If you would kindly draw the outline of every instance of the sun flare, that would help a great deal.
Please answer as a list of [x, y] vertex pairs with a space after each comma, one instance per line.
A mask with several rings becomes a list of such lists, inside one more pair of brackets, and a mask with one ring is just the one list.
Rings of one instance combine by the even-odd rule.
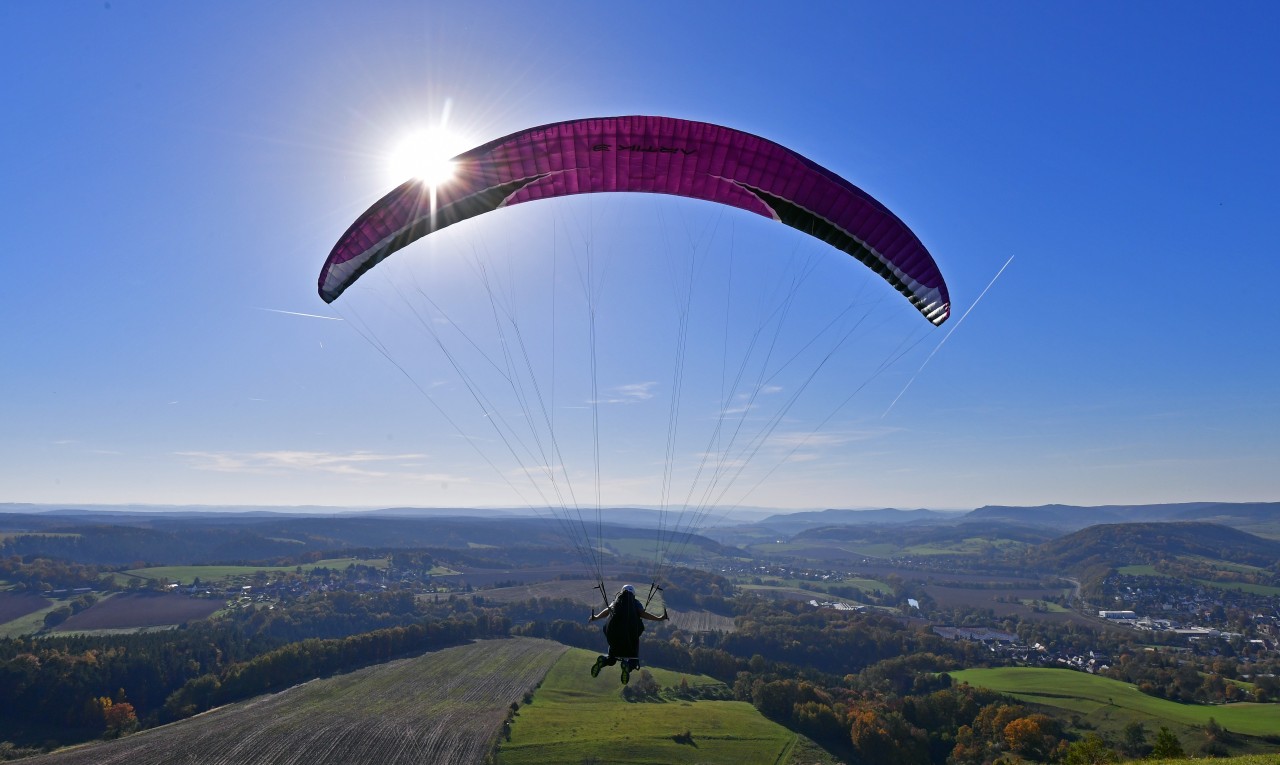
[[418, 179], [433, 187], [446, 183], [454, 176], [455, 164], [450, 160], [466, 148], [465, 144], [454, 134], [439, 128], [417, 130], [406, 136], [388, 157], [388, 170], [395, 183], [410, 178]]

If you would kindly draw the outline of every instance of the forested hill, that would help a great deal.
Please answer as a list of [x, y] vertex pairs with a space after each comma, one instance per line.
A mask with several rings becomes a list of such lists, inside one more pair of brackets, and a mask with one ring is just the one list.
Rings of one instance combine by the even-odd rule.
[[803, 511], [771, 515], [761, 520], [758, 524], [787, 533], [795, 533], [807, 529], [843, 525], [897, 525], [945, 522], [959, 517], [961, 513], [923, 509], [905, 510], [886, 508], [875, 510], [830, 509], [818, 511]]
[[1030, 507], [1016, 506], [983, 506], [964, 516], [965, 520], [1007, 521], [1073, 530], [1100, 524], [1197, 521], [1218, 523], [1235, 527], [1274, 525], [1280, 517], [1280, 502], [1258, 503], [1197, 502], [1172, 504], [1077, 506], [1056, 504]]
[[[53, 558], [94, 565], [118, 566], [135, 564], [170, 565], [274, 561], [300, 558], [310, 553], [360, 549], [445, 549], [482, 551], [483, 557], [510, 563], [529, 556], [543, 563], [560, 561], [551, 551], [568, 551], [573, 544], [555, 520], [536, 518], [413, 518], [362, 516], [193, 517], [126, 515], [110, 516], [110, 522], [87, 523], [79, 517], [66, 519], [44, 515], [0, 515], [0, 559], [12, 556]], [[660, 532], [602, 523], [600, 529], [606, 541], [625, 538], [653, 540]], [[692, 533], [687, 542], [691, 549], [718, 549], [718, 544]]]
[[793, 542], [823, 541], [828, 542], [868, 541], [900, 544], [908, 534], [912, 544], [955, 544], [967, 539], [977, 537], [992, 539], [1012, 540], [1026, 544], [1038, 544], [1055, 538], [1058, 534], [1054, 530], [1044, 527], [997, 522], [968, 522], [959, 524], [915, 526], [906, 531], [900, 526], [828, 526], [801, 531], [792, 538]]
[[1113, 567], [1134, 564], [1147, 564], [1182, 556], [1195, 556], [1261, 567], [1274, 566], [1280, 557], [1280, 541], [1262, 538], [1237, 529], [1210, 523], [1128, 523], [1095, 525], [1026, 550], [1027, 565], [1035, 568], [1079, 571], [1102, 563]]

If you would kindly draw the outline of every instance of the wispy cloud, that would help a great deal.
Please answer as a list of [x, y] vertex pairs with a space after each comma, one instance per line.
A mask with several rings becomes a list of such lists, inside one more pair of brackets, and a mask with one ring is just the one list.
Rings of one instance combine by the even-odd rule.
[[759, 407], [756, 399], [762, 395], [775, 395], [782, 392], [784, 388], [778, 385], [763, 385], [753, 394], [746, 392], [736, 393], [733, 397], [733, 403], [723, 409], [722, 416], [728, 416], [748, 412]]
[[256, 474], [314, 473], [363, 478], [380, 478], [394, 475], [432, 481], [465, 480], [452, 475], [422, 472], [421, 467], [426, 455], [417, 453], [387, 454], [367, 452], [336, 453], [313, 451], [293, 451], [283, 450], [256, 452], [218, 452], [192, 451], [176, 452], [178, 456], [186, 459], [194, 469], [218, 472]]
[[613, 387], [609, 391], [611, 395], [607, 398], [600, 399], [598, 403], [611, 404], [631, 404], [638, 403], [654, 398], [653, 388], [658, 384], [653, 381], [625, 384]]
[[900, 429], [890, 427], [879, 427], [857, 430], [806, 432], [802, 431], [784, 432], [775, 432], [768, 441], [771, 446], [779, 448], [793, 448], [826, 449], [839, 447], [852, 443], [872, 440], [888, 436]]

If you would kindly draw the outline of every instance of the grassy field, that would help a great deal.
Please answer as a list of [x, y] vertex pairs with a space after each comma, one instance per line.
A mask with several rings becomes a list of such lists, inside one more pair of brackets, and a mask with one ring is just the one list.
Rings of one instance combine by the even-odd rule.
[[1147, 576], [1158, 577], [1163, 575], [1159, 573], [1153, 565], [1144, 564], [1142, 565], [1129, 565], [1120, 567], [1116, 569], [1118, 574], [1129, 576]]
[[1019, 602], [1027, 606], [1043, 608], [1047, 613], [1068, 613], [1069, 609], [1056, 603], [1034, 598], [1020, 598]]
[[747, 549], [754, 553], [760, 553], [764, 555], [781, 554], [794, 554], [804, 557], [824, 560], [834, 558], [862, 557], [877, 558], [890, 558], [899, 555], [902, 549], [900, 545], [856, 541], [835, 543], [822, 540], [804, 540], [799, 542], [763, 543], [750, 545]]
[[1199, 584], [1210, 587], [1227, 590], [1236, 590], [1258, 595], [1271, 597], [1280, 596], [1280, 587], [1250, 583], [1232, 582], [1227, 582], [1197, 579], [1195, 581]]
[[1007, 693], [1028, 702], [1061, 708], [1089, 717], [1108, 717], [1110, 712], [1121, 711], [1157, 725], [1162, 721], [1195, 727], [1204, 726], [1211, 717], [1230, 731], [1252, 736], [1273, 735], [1280, 730], [1280, 704], [1240, 703], [1217, 705], [1195, 705], [1178, 703], [1142, 694], [1134, 685], [1071, 670], [1043, 668], [1007, 667], [1003, 668], [962, 670], [950, 674], [954, 680]]
[[335, 677], [315, 680], [278, 693], [223, 707], [195, 717], [112, 741], [97, 743], [25, 760], [32, 765], [98, 765], [102, 763], [129, 763], [133, 765], [168, 765], [172, 763], [201, 763], [205, 765], [319, 765], [439, 763], [483, 763], [499, 733], [511, 707], [533, 688], [565, 648], [549, 641], [515, 639], [480, 642], [368, 668]]
[[[1214, 759], [1210, 761], [1215, 765], [1280, 765], [1280, 754], [1253, 754], [1236, 757]], [[1190, 758], [1188, 759], [1176, 759], [1142, 760], [1143, 765], [1202, 765], [1207, 761], [1203, 758]]]
[[[324, 560], [299, 566], [280, 566], [274, 567], [225, 565], [227, 566], [166, 566], [129, 570], [116, 575], [118, 581], [121, 577], [142, 579], [152, 581], [166, 579], [171, 583], [190, 584], [198, 577], [202, 583], [210, 584], [226, 582], [238, 578], [251, 577], [259, 572], [278, 573], [293, 572], [300, 568], [306, 573], [317, 568], [344, 569], [353, 564], [359, 564], [384, 569], [390, 564], [386, 558], [364, 560], [355, 558], [341, 558]], [[457, 573], [445, 569], [444, 572]]]
[[[797, 735], [761, 716], [749, 703], [729, 701], [668, 701], [657, 703], [630, 703], [621, 698], [618, 667], [606, 667], [596, 679], [587, 672], [596, 654], [578, 649], [567, 652], [548, 673], [532, 703], [522, 706], [512, 727], [510, 740], [500, 746], [498, 765], [599, 762], [640, 764], [731, 763], [738, 765], [779, 765], [787, 763], [797, 744]], [[658, 683], [666, 688], [678, 686], [682, 677], [692, 686], [716, 684], [711, 678], [650, 669]]]
[[0, 624], [20, 618], [28, 614], [45, 609], [52, 602], [39, 594], [31, 592], [24, 592], [16, 593], [0, 589]]
[[[822, 581], [811, 579], [765, 577], [760, 580], [763, 586], [787, 587], [801, 589], [808, 589], [821, 592], [830, 587], [853, 587], [865, 593], [870, 594], [878, 590], [882, 592], [891, 592], [893, 587], [882, 581], [869, 578], [850, 578], [837, 581]], [[752, 586], [740, 582], [737, 586]]]
[[836, 596], [822, 590], [785, 586], [744, 584], [736, 586], [739, 590], [760, 595], [764, 597], [779, 598], [791, 600], [808, 600], [815, 599], [819, 601], [852, 601], [856, 603], [862, 602], [846, 597]]
[[1246, 564], [1209, 558], [1202, 556], [1196, 556], [1186, 555], [1179, 558], [1194, 563], [1200, 563], [1215, 569], [1240, 573], [1261, 573], [1267, 570], [1263, 568]]

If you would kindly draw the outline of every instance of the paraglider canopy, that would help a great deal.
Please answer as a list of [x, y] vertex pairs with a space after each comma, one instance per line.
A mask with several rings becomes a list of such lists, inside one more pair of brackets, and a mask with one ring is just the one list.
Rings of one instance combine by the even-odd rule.
[[330, 303], [370, 268], [415, 240], [447, 226], [496, 209], [534, 200], [597, 192], [649, 192], [701, 199], [744, 209], [781, 222], [824, 241], [864, 263], [900, 291], [932, 324], [941, 325], [951, 313], [948, 291], [938, 267], [920, 240], [898, 217], [861, 189], [807, 158], [759, 136], [708, 123], [654, 116], [626, 116], [568, 121], [523, 130], [467, 151], [452, 160], [453, 179], [435, 186], [414, 178], [391, 191], [357, 219], [333, 248], [319, 277], [319, 295]]

